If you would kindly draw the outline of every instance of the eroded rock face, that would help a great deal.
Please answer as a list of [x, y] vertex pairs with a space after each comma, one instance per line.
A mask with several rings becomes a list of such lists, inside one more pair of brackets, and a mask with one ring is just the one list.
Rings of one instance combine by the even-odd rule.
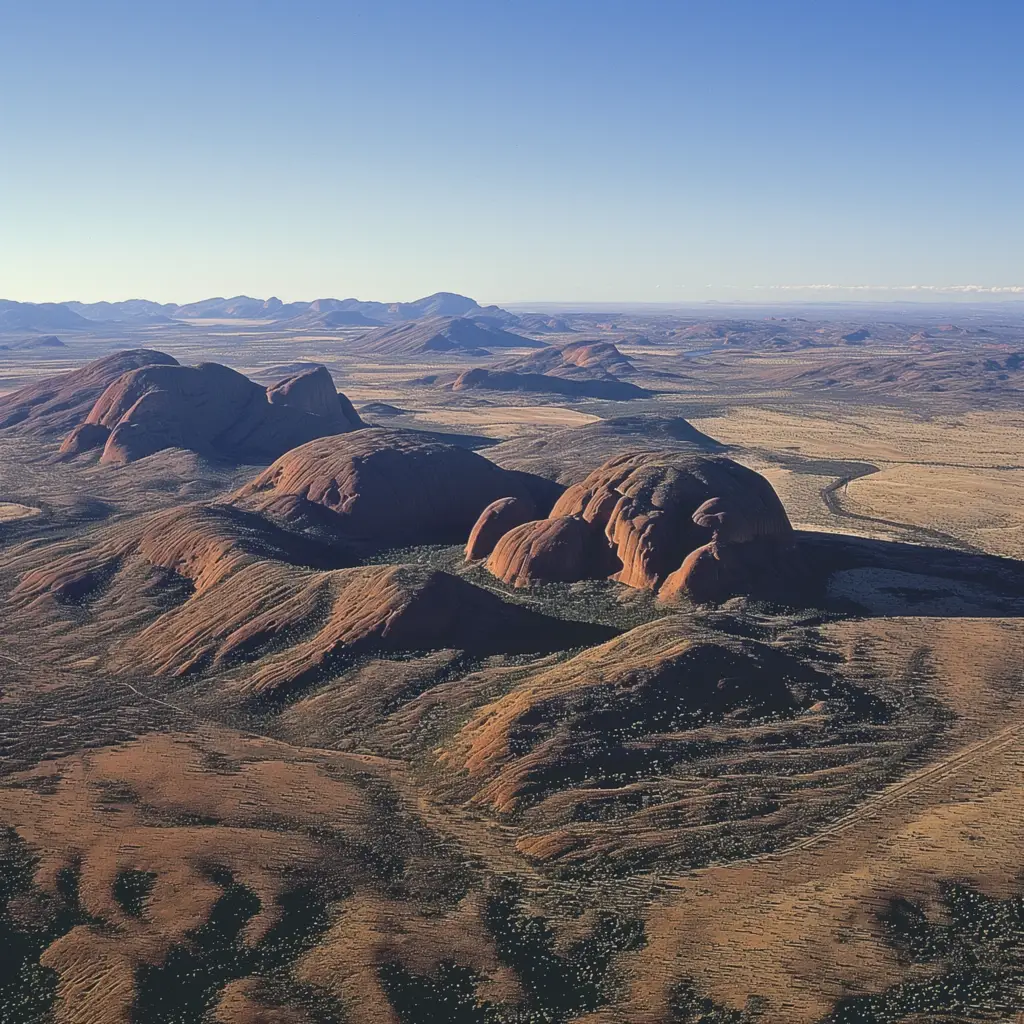
[[213, 362], [192, 366], [148, 364], [122, 374], [101, 393], [84, 422], [73, 429], [60, 448], [66, 456], [103, 446], [102, 463], [125, 464], [167, 448], [184, 448], [206, 455], [257, 461], [270, 459], [313, 438], [354, 429], [362, 425], [349, 400], [336, 392], [327, 369], [320, 367], [293, 376], [266, 390], [230, 368]]
[[339, 411], [350, 423], [357, 424], [360, 419], [347, 397], [337, 391], [330, 373], [325, 366], [318, 366], [289, 376], [267, 389], [268, 401], [273, 405], [286, 406], [323, 417], [338, 417]]
[[465, 537], [484, 509], [499, 498], [514, 497], [526, 501], [531, 499], [519, 475], [502, 470], [475, 452], [412, 432], [367, 428], [354, 433], [318, 439], [288, 452], [237, 493], [233, 501], [288, 519], [310, 518], [344, 536], [387, 544], [426, 543]]
[[484, 509], [473, 528], [466, 546], [466, 560], [471, 561], [485, 558], [490, 555], [498, 541], [510, 530], [534, 519], [537, 513], [536, 505], [531, 498], [506, 497], [493, 502]]
[[768, 481], [755, 472], [724, 457], [643, 452], [614, 457], [577, 484], [568, 488], [554, 505], [548, 524], [529, 524], [502, 536], [487, 565], [497, 577], [521, 587], [532, 581], [594, 578], [607, 575], [631, 587], [660, 591], [668, 601], [685, 594], [699, 601], [721, 600], [733, 594], [755, 591], [784, 562], [793, 544], [792, 528], [782, 505]]
[[547, 519], [528, 522], [505, 533], [497, 543], [487, 562], [487, 568], [499, 579], [518, 588], [537, 582], [570, 582], [607, 575], [609, 570], [609, 552], [598, 531], [580, 516], [553, 516]]

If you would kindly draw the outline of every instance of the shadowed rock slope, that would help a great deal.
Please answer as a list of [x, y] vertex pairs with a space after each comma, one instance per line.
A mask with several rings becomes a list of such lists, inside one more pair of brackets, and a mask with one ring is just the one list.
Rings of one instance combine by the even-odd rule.
[[525, 482], [518, 474], [506, 472], [473, 451], [412, 432], [367, 428], [350, 434], [319, 439], [289, 451], [235, 495], [233, 502], [288, 520], [320, 526], [335, 535], [390, 545], [425, 543], [448, 540], [464, 541], [478, 516], [491, 502], [504, 497], [531, 498]]
[[348, 399], [336, 391], [330, 373], [321, 366], [290, 377], [266, 389], [236, 371], [216, 363], [204, 363], [194, 367], [171, 364], [149, 364], [122, 374], [103, 391], [85, 418], [64, 440], [60, 453], [71, 456], [102, 447], [101, 462], [118, 465], [132, 462], [168, 448], [180, 448], [237, 461], [263, 462], [313, 438], [355, 429], [362, 423]]

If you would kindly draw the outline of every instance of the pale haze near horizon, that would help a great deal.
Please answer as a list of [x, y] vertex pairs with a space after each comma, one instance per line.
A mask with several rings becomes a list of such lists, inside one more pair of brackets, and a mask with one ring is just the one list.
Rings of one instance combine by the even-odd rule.
[[327, 295], [392, 301], [452, 289], [486, 302], [667, 302], [898, 298], [1008, 299], [1024, 297], [1024, 192], [1022, 185], [1024, 69], [1018, 55], [1024, 9], [1012, 3], [567, 3], [554, 4], [90, 3], [0, 5], [0, 139], [0, 297], [28, 301], [150, 299], [183, 303], [214, 294], [309, 299]]

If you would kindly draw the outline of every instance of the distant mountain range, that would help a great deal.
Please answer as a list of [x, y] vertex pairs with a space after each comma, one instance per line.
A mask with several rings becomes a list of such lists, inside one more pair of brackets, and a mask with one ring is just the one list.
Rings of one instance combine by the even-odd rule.
[[91, 326], [90, 321], [71, 309], [66, 304], [48, 303], [37, 304], [0, 300], [0, 331], [48, 331], [87, 328]]
[[439, 292], [410, 302], [377, 302], [354, 299], [321, 298], [310, 302], [284, 302], [276, 297], [263, 299], [246, 296], [216, 297], [181, 305], [134, 299], [118, 302], [98, 302], [28, 303], [0, 300], [0, 330], [51, 330], [84, 329], [97, 322], [141, 324], [171, 323], [176, 320], [221, 319], [266, 320], [297, 327], [330, 328], [349, 326], [369, 327], [390, 325], [434, 317], [487, 317], [502, 324], [514, 324], [518, 318], [496, 306], [482, 306], [472, 298], [449, 292]]

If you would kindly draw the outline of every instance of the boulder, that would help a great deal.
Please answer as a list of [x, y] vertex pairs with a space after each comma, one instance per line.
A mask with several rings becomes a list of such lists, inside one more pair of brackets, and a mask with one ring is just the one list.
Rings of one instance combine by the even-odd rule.
[[505, 497], [493, 502], [484, 509], [473, 528], [466, 546], [466, 560], [471, 561], [485, 558], [490, 555], [500, 538], [512, 529], [535, 519], [537, 510], [534, 501], [527, 497]]

